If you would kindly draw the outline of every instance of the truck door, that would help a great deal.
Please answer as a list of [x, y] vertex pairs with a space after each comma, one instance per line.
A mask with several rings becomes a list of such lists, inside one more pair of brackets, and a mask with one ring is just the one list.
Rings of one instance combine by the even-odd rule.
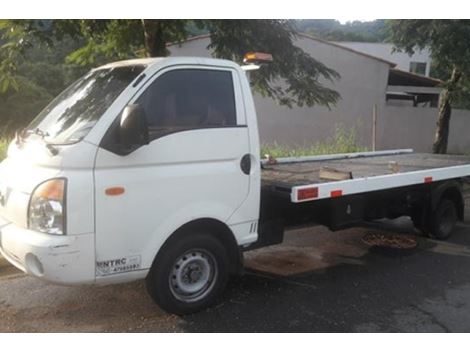
[[95, 171], [96, 215], [96, 276], [105, 276], [130, 271], [136, 271], [149, 268], [159, 247], [170, 234], [183, 224], [197, 218], [216, 218], [222, 221], [227, 220], [248, 196], [250, 179], [243, 167], [242, 159], [250, 153], [248, 131], [246, 124], [241, 91], [236, 71], [226, 68], [184, 66], [171, 68], [158, 72], [129, 103], [140, 104], [144, 111], [149, 125], [150, 144], [140, 148], [127, 155], [120, 155], [101, 146], [97, 154]]

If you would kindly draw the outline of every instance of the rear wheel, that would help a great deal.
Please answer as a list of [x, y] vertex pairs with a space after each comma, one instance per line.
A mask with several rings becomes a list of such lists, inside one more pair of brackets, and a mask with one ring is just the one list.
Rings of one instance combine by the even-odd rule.
[[454, 230], [458, 220], [458, 215], [456, 206], [454, 202], [448, 199], [443, 199], [438, 205], [432, 214], [429, 221], [429, 233], [430, 237], [442, 240], [449, 238]]
[[181, 315], [197, 312], [214, 304], [225, 287], [228, 277], [229, 262], [226, 250], [219, 240], [209, 233], [186, 233], [175, 238], [163, 247], [156, 259], [146, 279], [147, 289], [152, 298], [160, 307], [168, 312]]

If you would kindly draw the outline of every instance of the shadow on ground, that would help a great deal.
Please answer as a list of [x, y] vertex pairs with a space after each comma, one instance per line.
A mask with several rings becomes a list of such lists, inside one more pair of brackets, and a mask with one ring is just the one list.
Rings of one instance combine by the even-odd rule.
[[246, 275], [232, 279], [218, 305], [203, 312], [185, 317], [170, 315], [160, 310], [147, 296], [143, 282], [103, 287], [61, 287], [45, 283], [30, 277], [11, 272], [0, 278], [0, 331], [60, 331], [220, 332], [360, 332], [390, 331], [417, 332], [470, 331], [470, 225], [461, 224], [450, 241], [443, 243], [421, 238], [418, 250], [411, 255], [392, 257], [371, 253], [361, 239], [364, 234], [371, 231], [392, 231], [402, 233], [413, 232], [409, 219], [400, 219], [396, 221], [371, 224], [366, 228], [358, 228], [333, 233], [322, 227], [314, 227], [289, 233], [284, 244], [259, 250], [246, 254]]
[[[317, 252], [311, 249], [305, 232], [294, 234], [294, 239], [288, 239], [283, 249], [269, 249], [267, 253], [258, 253], [254, 261], [255, 270], [249, 268], [245, 277], [233, 280], [222, 303], [214, 309], [185, 318], [184, 331], [288, 331], [309, 332], [388, 331], [419, 332], [470, 331], [470, 226], [462, 224], [450, 242], [443, 243], [421, 238], [419, 249], [411, 255], [391, 257], [370, 253], [361, 241], [361, 234], [371, 229], [365, 229], [344, 233], [344, 237], [333, 242], [323, 238], [326, 244]], [[299, 261], [311, 262], [310, 269], [293, 275], [277, 271], [275, 252], [282, 267], [296, 266]], [[373, 229], [383, 229], [409, 233], [411, 227], [404, 220], [373, 225]], [[274, 265], [271, 271], [255, 269], [265, 264], [261, 257], [266, 256]], [[315, 232], [317, 228], [311, 228], [308, 232]], [[285, 246], [292, 252], [286, 254]]]

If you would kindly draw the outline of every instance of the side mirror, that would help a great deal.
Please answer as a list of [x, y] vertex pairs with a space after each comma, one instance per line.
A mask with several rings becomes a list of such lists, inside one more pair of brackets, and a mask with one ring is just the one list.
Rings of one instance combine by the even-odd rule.
[[122, 113], [120, 120], [119, 131], [119, 139], [122, 146], [127, 149], [134, 149], [140, 146], [149, 144], [149, 136], [148, 125], [144, 109], [138, 104], [130, 104], [125, 107]]

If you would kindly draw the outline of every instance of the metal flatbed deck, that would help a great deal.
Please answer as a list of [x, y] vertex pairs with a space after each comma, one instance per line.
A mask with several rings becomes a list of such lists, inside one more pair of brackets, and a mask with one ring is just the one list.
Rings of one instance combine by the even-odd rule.
[[[423, 183], [430, 183], [435, 181], [470, 176], [470, 156], [423, 154], [414, 153], [404, 150], [375, 153], [351, 154], [347, 155], [327, 157], [295, 159], [291, 158], [281, 159], [275, 164], [264, 163], [262, 171], [262, 186], [267, 187], [274, 187], [291, 192], [291, 200], [295, 202], [308, 201], [364, 192], [373, 191]], [[318, 174], [323, 167], [352, 173], [352, 179], [341, 181], [332, 181], [321, 179]], [[299, 196], [299, 192], [302, 188], [312, 190], [307, 197]]]

